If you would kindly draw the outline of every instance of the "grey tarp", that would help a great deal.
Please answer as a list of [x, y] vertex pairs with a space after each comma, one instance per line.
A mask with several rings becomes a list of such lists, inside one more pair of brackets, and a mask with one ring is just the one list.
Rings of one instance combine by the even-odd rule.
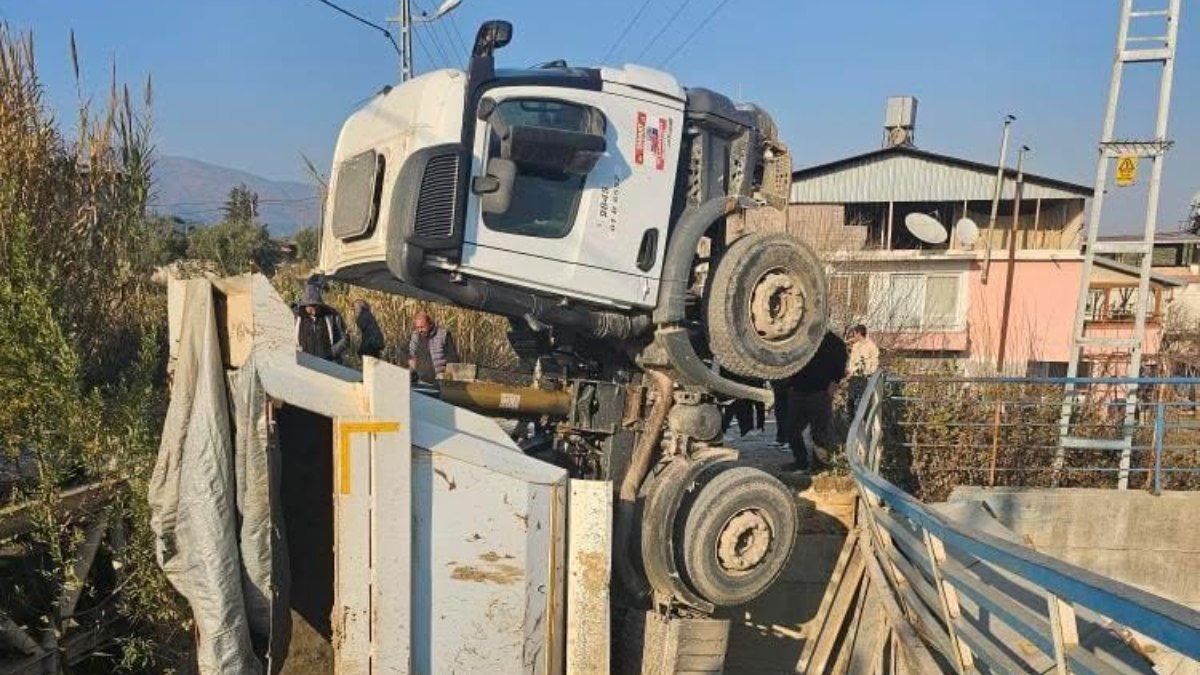
[[278, 489], [278, 449], [269, 442], [265, 398], [251, 360], [226, 377], [218, 336], [212, 285], [207, 279], [185, 281], [181, 329], [170, 402], [156, 467], [150, 484], [151, 526], [156, 535], [158, 561], [175, 587], [186, 597], [193, 611], [198, 631], [197, 656], [201, 674], [263, 672], [256, 651], [286, 654], [287, 619], [287, 568], [280, 515], [272, 512], [272, 493]]

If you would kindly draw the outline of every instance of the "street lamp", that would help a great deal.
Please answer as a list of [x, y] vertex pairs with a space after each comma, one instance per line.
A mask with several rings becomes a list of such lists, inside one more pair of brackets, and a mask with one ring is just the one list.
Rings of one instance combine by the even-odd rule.
[[437, 9], [432, 16], [423, 13], [417, 17], [412, 18], [414, 23], [428, 23], [440, 18], [457, 8], [461, 4], [462, 0], [445, 0]]

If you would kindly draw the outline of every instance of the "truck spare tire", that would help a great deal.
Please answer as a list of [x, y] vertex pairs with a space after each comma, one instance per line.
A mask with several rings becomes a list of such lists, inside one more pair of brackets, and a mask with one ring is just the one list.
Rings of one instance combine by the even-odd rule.
[[751, 378], [773, 380], [789, 377], [804, 366], [814, 354], [827, 329], [828, 305], [827, 283], [821, 262], [808, 246], [787, 233], [751, 233], [733, 242], [718, 262], [713, 275], [706, 304], [706, 320], [710, 349], [722, 368], [732, 373]]

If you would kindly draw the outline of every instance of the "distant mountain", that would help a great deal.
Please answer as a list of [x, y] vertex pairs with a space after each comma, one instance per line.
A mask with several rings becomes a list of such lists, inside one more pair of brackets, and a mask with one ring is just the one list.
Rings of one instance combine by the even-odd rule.
[[156, 198], [151, 207], [158, 213], [178, 216], [192, 222], [211, 223], [219, 221], [222, 215], [221, 207], [232, 188], [242, 183], [258, 195], [260, 220], [268, 225], [272, 236], [290, 235], [300, 228], [319, 225], [321, 208], [317, 186], [298, 182], [270, 180], [251, 173], [183, 157], [171, 156], [158, 156], [156, 160], [154, 175]]

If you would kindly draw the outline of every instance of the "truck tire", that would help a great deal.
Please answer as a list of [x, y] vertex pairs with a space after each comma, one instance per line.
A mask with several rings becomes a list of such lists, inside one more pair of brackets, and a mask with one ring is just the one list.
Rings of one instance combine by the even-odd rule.
[[796, 539], [797, 517], [791, 493], [775, 478], [753, 467], [737, 466], [723, 469], [714, 467], [704, 477], [688, 510], [682, 538], [682, 557], [684, 572], [690, 586], [700, 595], [715, 605], [729, 607], [743, 604], [757, 597], [773, 583], [787, 565]]
[[706, 319], [710, 350], [722, 368], [737, 375], [755, 379], [776, 380], [791, 376], [806, 364], [815, 352], [827, 330], [828, 298], [827, 284], [821, 263], [811, 249], [795, 238], [784, 233], [751, 233], [736, 240], [721, 257], [713, 274], [706, 304]]

